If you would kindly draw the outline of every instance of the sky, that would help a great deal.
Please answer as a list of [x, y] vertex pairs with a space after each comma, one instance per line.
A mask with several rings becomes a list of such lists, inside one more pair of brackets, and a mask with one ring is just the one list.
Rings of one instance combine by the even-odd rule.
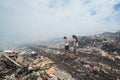
[[56, 37], [67, 35], [67, 36], [70, 35], [74, 34], [79, 35], [88, 35], [106, 31], [113, 31], [120, 30], [120, 0], [74, 0], [0, 0], [0, 41], [4, 41], [3, 42], [7, 41], [11, 42], [16, 41], [24, 41], [41, 40], [45, 40]]

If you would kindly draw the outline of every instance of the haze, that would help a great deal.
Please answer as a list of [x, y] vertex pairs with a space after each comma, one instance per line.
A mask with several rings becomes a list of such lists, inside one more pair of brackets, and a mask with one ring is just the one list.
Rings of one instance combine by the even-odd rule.
[[7, 42], [9, 43], [14, 42], [19, 42], [19, 41], [23, 42], [39, 40], [45, 40], [66, 35], [70, 35], [74, 34], [79, 35], [88, 35], [106, 31], [113, 31], [120, 30], [120, 0], [73, 0], [0, 0], [0, 40], [3, 44]]

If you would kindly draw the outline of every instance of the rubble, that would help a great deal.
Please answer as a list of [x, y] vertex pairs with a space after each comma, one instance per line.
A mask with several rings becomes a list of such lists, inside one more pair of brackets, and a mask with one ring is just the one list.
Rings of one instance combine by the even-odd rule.
[[[41, 80], [58, 80], [59, 78], [59, 74], [56, 73], [60, 70], [59, 69], [54, 67], [55, 65], [53, 61], [46, 57], [39, 55], [35, 58], [35, 56], [30, 56], [31, 55], [29, 52], [29, 57], [28, 58], [28, 54], [21, 55], [21, 51], [19, 55], [19, 53], [14, 56], [11, 57], [12, 53], [11, 55], [10, 53], [8, 57], [6, 53], [1, 56], [0, 69], [0, 77], [1, 75], [0, 79], [3, 79], [1, 80], [5, 79], [14, 80], [18, 79], [19, 80], [19, 79], [22, 80], [30, 79], [30, 80], [34, 79]], [[11, 65], [13, 65], [17, 68], [12, 68], [14, 66]], [[8, 65], [10, 68], [7, 68]], [[27, 50], [26, 52], [28, 53]], [[33, 55], [33, 50], [32, 53]], [[4, 75], [5, 74], [7, 75]]]
[[15, 53], [15, 51], [11, 50], [5, 50], [4, 53]]
[[72, 50], [69, 52], [65, 52], [61, 46], [61, 43], [60, 46], [56, 42], [55, 45], [53, 43], [49, 45], [28, 45], [22, 50], [15, 52], [14, 52], [11, 50], [3, 51], [3, 54], [1, 54], [0, 59], [0, 80], [119, 80], [120, 78], [120, 43], [119, 45], [120, 37], [119, 38], [118, 34], [111, 34], [105, 33], [107, 34], [103, 34], [96, 36], [89, 36], [79, 37], [80, 41], [80, 45], [78, 49], [79, 51], [79, 55], [77, 56], [74, 55], [72, 51]]
[[[49, 77], [52, 77], [54, 75], [52, 74], [56, 71], [54, 67], [51, 67], [53, 68], [48, 68], [50, 69], [46, 70], [46, 72]], [[51, 75], [52, 75], [52, 76], [51, 76]]]
[[20, 56], [19, 55], [16, 59], [16, 63], [17, 62], [21, 64], [23, 63], [24, 59], [24, 57]]
[[64, 72], [59, 70], [59, 71], [54, 72], [54, 75], [60, 79], [61, 80], [68, 80], [72, 78], [71, 75], [68, 74]]
[[3, 57], [7, 58], [9, 60], [13, 63], [18, 66], [19, 66], [21, 65], [17, 63], [9, 57], [8, 58], [7, 54], [3, 54]]

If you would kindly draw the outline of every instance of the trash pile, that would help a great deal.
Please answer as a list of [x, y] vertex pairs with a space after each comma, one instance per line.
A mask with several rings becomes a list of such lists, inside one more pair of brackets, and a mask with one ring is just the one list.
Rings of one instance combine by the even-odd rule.
[[[2, 54], [0, 54], [0, 80], [120, 80], [120, 33], [103, 33], [105, 34], [100, 34], [96, 36], [89, 36], [79, 37], [79, 42], [80, 40], [78, 51], [79, 51], [79, 55], [77, 56], [74, 55], [73, 50], [69, 51], [70, 52], [65, 52], [63, 49], [64, 46], [60, 45], [55, 42], [55, 44], [53, 43], [50, 45], [45, 44], [41, 45], [33, 45], [35, 44], [30, 45], [26, 45], [27, 48], [22, 49], [24, 50], [20, 50], [19, 51], [20, 47], [17, 52], [17, 50], [1, 50]], [[69, 49], [74, 49], [72, 48], [71, 48]]]
[[[100, 49], [95, 49], [95, 50], [92, 48], [87, 49], [87, 48], [82, 49], [78, 48], [80, 49], [79, 56], [76, 57], [73, 53], [74, 52], [68, 52], [70, 53], [62, 52], [60, 49], [59, 52], [56, 49], [52, 50], [54, 49], [50, 49], [39, 47], [32, 47], [30, 48], [37, 51], [41, 50], [44, 51], [45, 54], [43, 55], [49, 57], [51, 60], [55, 62], [58, 67], [62, 69], [68, 73], [77, 80], [89, 80], [87, 79], [92, 80], [115, 80], [120, 79], [120, 57], [108, 54], [108, 53]], [[55, 54], [55, 53], [59, 53], [60, 54]], [[54, 55], [53, 53], [54, 51]]]
[[19, 52], [17, 53], [10, 50], [6, 50], [1, 56], [0, 61], [0, 80], [64, 80], [62, 79], [67, 80], [74, 80], [71, 75], [66, 72], [61, 70], [62, 69], [57, 68], [57, 65], [51, 60], [47, 57], [45, 57], [39, 54], [34, 51], [27, 51]]
[[79, 36], [79, 46], [80, 48], [93, 47], [98, 47], [103, 49], [104, 50], [110, 52], [108, 53], [113, 52], [115, 51], [120, 52], [120, 32], [112, 33], [106, 33], [108, 32], [104, 33], [92, 36]]

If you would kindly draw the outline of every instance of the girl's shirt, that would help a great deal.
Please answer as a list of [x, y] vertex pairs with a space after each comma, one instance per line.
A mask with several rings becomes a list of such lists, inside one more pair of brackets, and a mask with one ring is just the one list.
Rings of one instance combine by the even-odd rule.
[[69, 45], [69, 40], [68, 39], [64, 39], [64, 42], [65, 46]]
[[78, 47], [78, 42], [76, 42], [76, 39], [73, 39], [73, 45], [74, 47]]

